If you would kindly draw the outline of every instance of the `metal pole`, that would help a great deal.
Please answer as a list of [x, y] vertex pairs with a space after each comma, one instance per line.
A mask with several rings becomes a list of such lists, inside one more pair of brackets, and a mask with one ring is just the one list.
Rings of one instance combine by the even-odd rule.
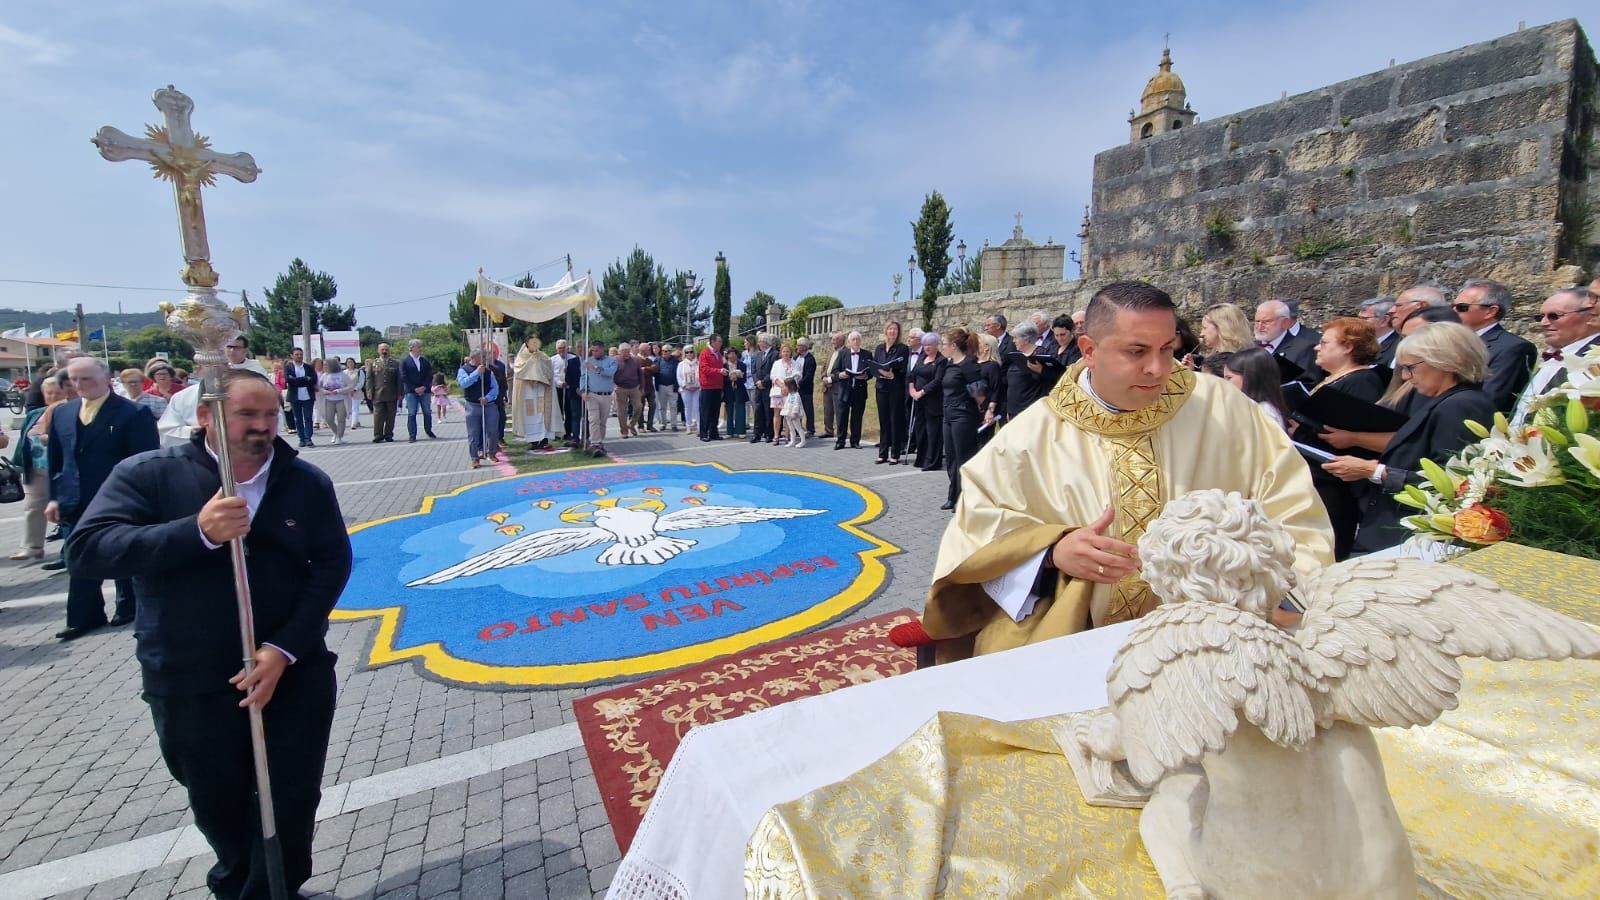
[[[285, 878], [282, 846], [277, 832], [262, 713], [259, 706], [252, 704], [247, 707], [264, 853], [271, 898], [285, 900], [289, 897]], [[202, 399], [211, 411], [222, 497], [233, 497], [237, 495], [227, 438], [227, 423], [221, 379], [226, 367], [226, 355], [213, 351], [197, 350], [195, 360], [202, 373]], [[254, 671], [257, 646], [254, 629], [252, 601], [243, 541], [242, 536], [228, 542], [234, 584], [244, 669], [247, 676]]]
[[304, 357], [308, 365], [313, 357], [312, 348], [310, 342], [311, 322], [311, 288], [308, 282], [302, 281], [299, 285], [299, 296], [301, 308], [301, 314], [302, 334], [304, 342]]

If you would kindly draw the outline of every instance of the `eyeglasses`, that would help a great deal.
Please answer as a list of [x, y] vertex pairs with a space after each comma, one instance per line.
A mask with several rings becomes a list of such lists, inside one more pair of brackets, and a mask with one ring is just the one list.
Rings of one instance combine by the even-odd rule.
[[1549, 322], [1556, 322], [1567, 316], [1582, 313], [1595, 309], [1595, 305], [1593, 304], [1572, 310], [1563, 312], [1548, 312], [1540, 314], [1536, 317], [1536, 321]]
[[1458, 313], [1466, 313], [1475, 308], [1482, 308], [1492, 305], [1489, 304], [1458, 302], [1453, 304], [1453, 309]]
[[1420, 360], [1419, 362], [1397, 364], [1396, 370], [1405, 378], [1411, 378], [1417, 366], [1421, 364]]

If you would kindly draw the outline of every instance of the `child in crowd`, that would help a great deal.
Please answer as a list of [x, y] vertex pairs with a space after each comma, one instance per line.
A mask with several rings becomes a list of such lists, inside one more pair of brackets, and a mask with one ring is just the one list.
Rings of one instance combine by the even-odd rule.
[[445, 375], [441, 372], [434, 372], [431, 390], [433, 409], [435, 417], [442, 422], [446, 420], [447, 412], [450, 404], [448, 395], [449, 389]]
[[804, 430], [801, 426], [802, 410], [801, 399], [796, 380], [786, 379], [780, 382], [781, 387], [782, 403], [780, 410], [782, 417], [787, 424], [791, 438], [789, 445], [796, 448], [804, 447]]

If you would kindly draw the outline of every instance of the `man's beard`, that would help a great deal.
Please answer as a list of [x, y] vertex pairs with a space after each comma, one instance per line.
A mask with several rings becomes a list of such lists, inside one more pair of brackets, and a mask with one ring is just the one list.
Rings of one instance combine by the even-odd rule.
[[271, 431], [252, 431], [242, 436], [233, 448], [236, 453], [252, 457], [264, 457], [272, 446], [274, 435]]

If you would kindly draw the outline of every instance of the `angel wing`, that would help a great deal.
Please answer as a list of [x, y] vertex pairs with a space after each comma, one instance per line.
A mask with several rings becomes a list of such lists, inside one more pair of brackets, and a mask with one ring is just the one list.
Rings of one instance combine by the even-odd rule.
[[1121, 726], [1123, 748], [1131, 774], [1142, 784], [1153, 785], [1169, 772], [1200, 761], [1206, 752], [1219, 752], [1238, 726], [1238, 713], [1276, 744], [1299, 748], [1314, 738], [1316, 680], [1300, 660], [1301, 652], [1286, 633], [1252, 613], [1214, 603], [1186, 602], [1161, 606], [1141, 619], [1117, 654], [1108, 675], [1108, 696]]
[[749, 507], [700, 506], [667, 514], [659, 517], [656, 524], [656, 530], [662, 532], [707, 528], [733, 524], [748, 524], [780, 519], [789, 519], [821, 514], [825, 510], [793, 509], [769, 509]]
[[1425, 725], [1456, 705], [1462, 674], [1455, 657], [1544, 660], [1600, 657], [1600, 635], [1587, 625], [1544, 608], [1501, 588], [1490, 580], [1454, 566], [1409, 559], [1359, 559], [1331, 566], [1302, 584], [1300, 595], [1308, 610], [1293, 638], [1304, 651], [1304, 661], [1325, 689], [1319, 700], [1318, 721], [1324, 728], [1336, 719], [1370, 727]]
[[438, 584], [492, 570], [566, 554], [612, 540], [611, 536], [601, 529], [590, 527], [554, 528], [525, 535], [492, 550], [472, 557], [462, 562], [408, 583], [407, 587]]

